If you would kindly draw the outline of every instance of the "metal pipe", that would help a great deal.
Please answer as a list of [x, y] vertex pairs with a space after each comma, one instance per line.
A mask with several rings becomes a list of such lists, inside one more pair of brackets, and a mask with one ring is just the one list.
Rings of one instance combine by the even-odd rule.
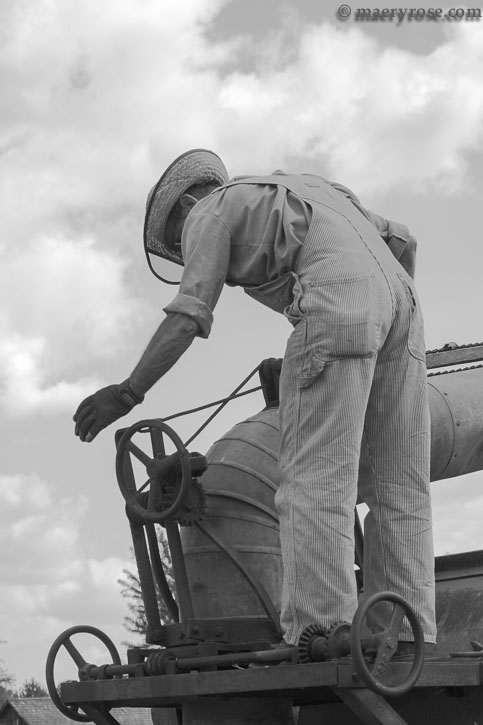
[[179, 620], [183, 624], [194, 617], [193, 603], [187, 573], [185, 559], [183, 554], [179, 530], [177, 523], [168, 521], [166, 524], [166, 531], [171, 557], [174, 577], [176, 584], [177, 596], [179, 612]]
[[436, 481], [477, 471], [483, 469], [483, 368], [479, 367], [428, 377], [428, 387], [431, 415], [431, 480]]
[[146, 640], [149, 643], [157, 643], [161, 642], [162, 632], [157, 598], [152, 576], [151, 567], [143, 526], [130, 521], [130, 525], [134, 551], [139, 577], [146, 616], [147, 623]]
[[163, 565], [159, 551], [159, 545], [154, 524], [148, 522], [145, 526], [151, 561], [152, 572], [157, 586], [169, 612], [175, 622], [179, 622], [179, 610], [176, 602], [172, 594], [165, 574]]
[[185, 658], [180, 658], [176, 660], [176, 665], [179, 670], [189, 670], [204, 668], [216, 665], [224, 667], [253, 663], [265, 664], [283, 662], [295, 662], [297, 652], [296, 647], [288, 647], [263, 651], [246, 652], [212, 656]]

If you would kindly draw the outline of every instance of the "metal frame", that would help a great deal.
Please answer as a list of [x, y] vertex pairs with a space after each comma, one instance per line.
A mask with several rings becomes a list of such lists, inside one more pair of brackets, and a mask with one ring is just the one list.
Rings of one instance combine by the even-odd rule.
[[[98, 707], [173, 707], [205, 698], [222, 696], [278, 696], [291, 697], [295, 705], [329, 702], [340, 699], [366, 723], [405, 723], [387, 701], [379, 695], [368, 690], [354, 674], [352, 660], [348, 659], [319, 663], [259, 667], [240, 670], [226, 670], [146, 677], [135, 677], [83, 682], [69, 682], [61, 684], [61, 699], [67, 705]], [[483, 660], [460, 659], [457, 663], [449, 657], [426, 662], [415, 689], [422, 690], [429, 688], [480, 687], [483, 683]], [[390, 662], [387, 671], [389, 675], [398, 679], [406, 676], [411, 666], [411, 662]], [[375, 719], [378, 713], [383, 713], [383, 719]]]

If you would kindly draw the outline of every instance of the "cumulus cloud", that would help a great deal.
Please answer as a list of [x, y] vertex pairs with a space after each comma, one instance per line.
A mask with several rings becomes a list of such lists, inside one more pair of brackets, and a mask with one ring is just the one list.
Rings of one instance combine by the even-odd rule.
[[[2, 6], [2, 43], [0, 49], [0, 75], [8, 91], [8, 100], [0, 101], [0, 132], [2, 221], [0, 289], [0, 399], [8, 416], [24, 416], [31, 413], [54, 413], [69, 409], [93, 389], [108, 382], [122, 351], [127, 355], [136, 341], [146, 341], [161, 313], [162, 304], [148, 304], [134, 272], [141, 254], [143, 197], [176, 144], [169, 130], [184, 138], [176, 104], [168, 103], [167, 84], [192, 103], [192, 73], [210, 76], [210, 71], [197, 70], [200, 64], [211, 65], [221, 50], [210, 51], [201, 29], [221, 4], [213, 0], [178, 4], [149, 2], [141, 5], [86, 2], [81, 6], [68, 0], [61, 3], [40, 2], [12, 3]], [[134, 364], [139, 348], [126, 366]], [[193, 124], [191, 112], [185, 122]]]
[[[31, 584], [42, 583], [46, 577], [50, 584], [64, 582], [66, 578], [76, 574], [75, 558], [72, 554], [79, 542], [79, 531], [88, 507], [88, 500], [83, 494], [72, 497], [59, 496], [54, 486], [33, 474], [0, 475], [0, 498], [2, 505], [0, 512], [0, 563], [4, 577], [11, 582], [23, 582], [27, 581]], [[15, 559], [11, 559], [10, 553], [13, 549], [16, 555]], [[19, 567], [18, 560], [22, 562]]]
[[[2, 107], [3, 169], [2, 197], [8, 201], [8, 227], [11, 237], [27, 243], [34, 228], [82, 230], [96, 225], [107, 244], [128, 243], [119, 223], [141, 223], [144, 194], [174, 155], [192, 145], [215, 145], [238, 174], [247, 165], [257, 171], [292, 162], [298, 166], [324, 169], [365, 189], [430, 182], [454, 189], [464, 178], [465, 154], [480, 145], [483, 96], [480, 83], [483, 55], [477, 24], [461, 23], [450, 27], [446, 41], [427, 56], [381, 45], [361, 29], [324, 22], [317, 24], [294, 23], [291, 14], [265, 38], [235, 37], [223, 42], [205, 36], [211, 20], [226, 2], [215, 0], [181, 3], [147, 1], [141, 4], [82, 2], [32, 2], [9, 6], [16, 32], [5, 32], [0, 58], [11, 95]], [[237, 60], [249, 57], [252, 67], [244, 71], [234, 69]], [[25, 209], [25, 190], [30, 201]]]
[[[4, 177], [2, 192], [10, 213], [7, 224], [10, 238], [29, 244], [33, 230], [66, 228], [74, 232], [94, 226], [118, 245], [123, 236], [120, 222], [126, 225], [134, 214], [139, 221], [138, 204], [149, 188], [148, 184], [177, 144], [183, 143], [187, 126], [193, 128], [195, 114], [187, 112], [203, 93], [203, 88], [196, 91], [197, 81], [210, 76], [210, 71], [199, 67], [215, 63], [221, 49], [210, 50], [201, 30], [221, 3], [213, 0], [179, 3], [150, 1], [134, 5], [126, 1], [103, 3], [102, 8], [92, 0], [79, 4], [70, 0], [53, 3], [41, 2], [10, 3], [0, 56], [0, 62], [10, 93], [2, 105], [1, 131]], [[28, 210], [25, 206], [26, 190], [28, 194]]]
[[48, 508], [52, 501], [52, 487], [44, 481], [34, 474], [25, 476], [19, 475], [0, 475], [0, 500], [3, 506], [11, 506], [14, 510], [22, 504], [23, 500], [28, 499], [32, 508], [40, 510], [44, 510]]
[[143, 317], [149, 317], [148, 305], [125, 289], [123, 278], [127, 260], [118, 254], [98, 248], [92, 240], [44, 239], [38, 239], [36, 246], [11, 257], [5, 256], [0, 272], [0, 306], [4, 313], [0, 317], [0, 356], [3, 380], [0, 386], [0, 400], [9, 416], [22, 416], [32, 413], [51, 413], [72, 409], [74, 404], [99, 384], [99, 375], [77, 377], [89, 360], [91, 368], [113, 359], [130, 344], [128, 331]]
[[32, 675], [40, 679], [47, 651], [54, 638], [67, 627], [81, 623], [89, 623], [108, 630], [118, 641], [126, 635], [121, 628], [126, 609], [117, 581], [123, 569], [131, 563], [116, 556], [98, 557], [86, 556], [82, 538], [90, 504], [84, 495], [59, 496], [54, 487], [34, 474], [0, 475], [0, 566], [2, 573], [0, 584], [1, 609], [0, 616], [0, 630], [7, 641], [3, 656], [14, 673], [18, 662], [23, 662], [19, 670], [25, 673], [25, 662], [32, 662]]
[[483, 93], [479, 79], [483, 64], [483, 52], [478, 28], [469, 24], [454, 27], [444, 43], [425, 56], [396, 48], [385, 47], [358, 28], [347, 30], [326, 23], [306, 27], [296, 36], [286, 32], [287, 43], [281, 43], [278, 35], [273, 41], [277, 52], [268, 49], [257, 68], [249, 73], [235, 72], [226, 78], [218, 99], [230, 121], [228, 125], [232, 146], [237, 135], [246, 140], [235, 159], [240, 164], [243, 154], [259, 158], [257, 165], [293, 161], [298, 170], [320, 170], [352, 185], [360, 192], [375, 192], [394, 188], [431, 187], [448, 192], [458, 191], [465, 179], [466, 153], [482, 147]]
[[[0, 47], [0, 77], [7, 91], [0, 102], [0, 132], [2, 220], [0, 298], [4, 311], [1, 321], [2, 399], [9, 415], [66, 409], [100, 381], [103, 362], [114, 361], [135, 335], [147, 341], [162, 304], [139, 302], [145, 295], [132, 272], [141, 262], [143, 209], [146, 192], [173, 157], [191, 146], [208, 146], [222, 153], [232, 173], [267, 172], [274, 167], [321, 172], [355, 187], [360, 194], [432, 185], [449, 192], [463, 188], [468, 154], [481, 146], [483, 49], [476, 24], [462, 23], [450, 27], [445, 42], [425, 56], [381, 45], [361, 29], [328, 22], [305, 24], [294, 13], [282, 13], [272, 31], [262, 39], [247, 35], [218, 40], [207, 35], [210, 24], [227, 0], [115, 2], [29, 0], [2, 5], [2, 43]], [[171, 292], [162, 290], [166, 303]]]

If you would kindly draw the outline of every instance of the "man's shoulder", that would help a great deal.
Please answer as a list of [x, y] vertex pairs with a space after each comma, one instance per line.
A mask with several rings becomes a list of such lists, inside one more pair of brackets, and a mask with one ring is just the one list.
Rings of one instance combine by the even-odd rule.
[[250, 176], [238, 176], [231, 179], [225, 184], [216, 189], [204, 199], [206, 209], [217, 213], [227, 207], [238, 207], [243, 204], [253, 202], [253, 200], [259, 197], [264, 188], [267, 189], [267, 177], [255, 176]]
[[278, 169], [268, 174], [259, 174], [241, 175], [231, 178], [224, 186], [224, 188], [239, 186], [243, 188], [245, 186], [274, 184], [285, 185], [291, 179], [301, 181], [305, 181], [312, 178], [325, 183], [330, 183], [325, 178], [315, 174], [295, 172], [288, 172]]
[[193, 209], [193, 218], [204, 219], [215, 219], [230, 230], [239, 229], [240, 225], [245, 226], [255, 213], [259, 221], [270, 214], [276, 205], [282, 209], [287, 189], [284, 184], [278, 184], [270, 181], [272, 177], [252, 176], [245, 176], [241, 177], [235, 177], [203, 198]]
[[229, 229], [233, 226], [234, 220], [241, 214], [245, 208], [250, 207], [253, 203], [253, 186], [236, 184], [232, 186], [228, 185], [224, 185], [219, 187], [206, 196], [199, 200], [190, 213], [188, 219], [190, 226], [202, 224], [211, 228], [220, 227], [225, 227]]
[[239, 203], [250, 196], [252, 192], [253, 186], [249, 184], [230, 183], [234, 180], [230, 180], [229, 182], [215, 189], [209, 194], [201, 199], [195, 207], [201, 212], [208, 214], [212, 214], [219, 216], [227, 206], [231, 206]]
[[234, 177], [200, 201], [196, 208], [206, 213], [214, 214], [220, 218], [224, 218], [227, 213], [231, 217], [234, 213], [241, 214], [246, 207], [270, 205], [290, 193], [303, 198], [309, 187], [325, 186], [329, 189], [333, 188], [331, 182], [320, 176], [313, 174], [288, 173], [278, 170], [268, 175], [246, 175]]

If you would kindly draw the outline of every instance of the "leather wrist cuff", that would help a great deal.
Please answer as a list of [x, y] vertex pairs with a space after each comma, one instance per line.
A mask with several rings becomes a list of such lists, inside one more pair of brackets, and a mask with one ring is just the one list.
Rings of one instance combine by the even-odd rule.
[[144, 395], [140, 396], [135, 393], [132, 389], [130, 384], [129, 379], [119, 385], [119, 393], [121, 400], [132, 408], [136, 405], [142, 403], [144, 399]]

